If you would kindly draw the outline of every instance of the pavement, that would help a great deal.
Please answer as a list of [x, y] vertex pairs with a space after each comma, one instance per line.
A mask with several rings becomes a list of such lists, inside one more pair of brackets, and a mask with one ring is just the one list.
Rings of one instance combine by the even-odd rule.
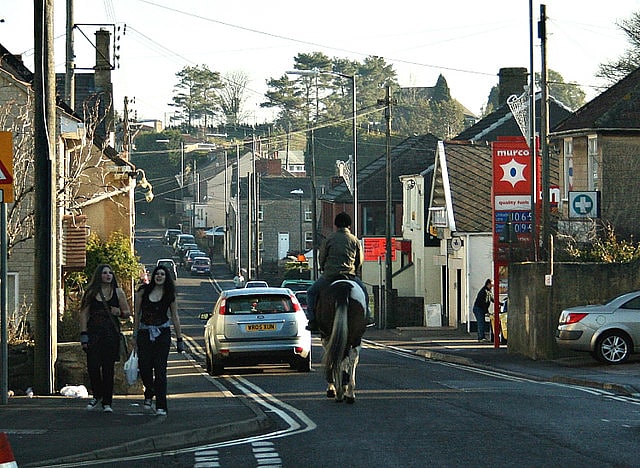
[[[244, 397], [232, 395], [188, 355], [171, 352], [169, 362], [169, 396], [167, 416], [157, 416], [142, 410], [142, 395], [115, 395], [113, 406], [113, 414], [85, 410], [88, 400], [53, 395], [28, 397], [20, 395], [9, 398], [7, 406], [0, 406], [0, 432], [6, 433], [19, 467], [39, 467], [76, 464], [150, 452], [157, 452], [201, 445], [267, 432], [274, 424], [258, 406]], [[434, 360], [491, 370], [533, 380], [564, 383], [604, 390], [640, 399], [640, 358], [634, 357], [624, 365], [608, 366], [598, 363], [587, 354], [572, 355], [553, 360], [535, 360], [510, 352], [505, 344], [495, 349], [493, 343], [478, 343], [473, 334], [450, 328], [404, 327], [385, 330], [369, 327], [365, 335], [365, 345], [371, 347], [384, 347]], [[214, 263], [214, 276], [221, 281], [230, 280], [231, 276], [218, 258]]]

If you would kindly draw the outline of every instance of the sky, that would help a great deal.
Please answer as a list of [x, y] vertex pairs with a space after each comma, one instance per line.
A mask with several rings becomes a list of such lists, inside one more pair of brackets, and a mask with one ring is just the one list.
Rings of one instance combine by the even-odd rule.
[[[91, 68], [95, 62], [95, 54], [88, 41], [94, 39], [95, 24], [116, 25], [120, 59], [112, 75], [116, 111], [123, 112], [125, 95], [131, 102], [129, 109], [138, 120], [157, 119], [166, 123], [176, 109], [169, 105], [177, 82], [176, 73], [184, 67], [206, 64], [211, 70], [224, 74], [240, 71], [249, 76], [246, 110], [251, 117], [247, 123], [260, 123], [273, 118], [273, 111], [260, 108], [269, 78], [277, 78], [293, 68], [294, 58], [299, 53], [323, 52], [326, 56], [362, 61], [368, 56], [380, 56], [395, 69], [400, 86], [433, 86], [441, 73], [447, 80], [452, 96], [472, 112], [479, 114], [486, 103], [490, 89], [497, 83], [499, 69], [505, 67], [530, 67], [529, 0], [397, 0], [393, 2], [328, 0], [312, 3], [287, 0], [247, 0], [243, 1], [191, 0], [75, 0], [73, 21], [79, 25], [75, 32], [76, 67]], [[615, 24], [640, 10], [640, 0], [547, 0], [547, 67], [560, 73], [566, 81], [580, 84], [590, 100], [602, 91], [603, 82], [594, 77], [599, 64], [616, 58], [627, 48], [627, 40]], [[0, 43], [14, 54], [21, 54], [26, 65], [33, 71], [33, 2], [28, 0], [0, 0]], [[54, 0], [55, 63], [57, 72], [64, 72], [66, 0]], [[535, 72], [540, 70], [540, 41], [535, 34], [534, 52]], [[539, 20], [540, 2], [533, 2], [534, 22]]]

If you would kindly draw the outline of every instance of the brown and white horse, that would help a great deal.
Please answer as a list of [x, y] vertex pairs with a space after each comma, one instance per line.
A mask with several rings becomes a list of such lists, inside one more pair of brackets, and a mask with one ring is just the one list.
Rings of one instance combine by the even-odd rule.
[[365, 296], [359, 285], [355, 281], [339, 279], [333, 282], [319, 293], [315, 313], [320, 331], [324, 349], [323, 364], [325, 368], [325, 377], [328, 384], [326, 397], [333, 398], [338, 402], [345, 400], [349, 403], [355, 403], [355, 374], [361, 347], [361, 339], [366, 329], [364, 300]]

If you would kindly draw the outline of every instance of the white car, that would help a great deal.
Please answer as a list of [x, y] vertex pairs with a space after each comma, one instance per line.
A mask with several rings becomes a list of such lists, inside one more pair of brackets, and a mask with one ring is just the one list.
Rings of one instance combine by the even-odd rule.
[[246, 282], [244, 288], [255, 288], [259, 287], [261, 288], [265, 287], [269, 287], [268, 283], [266, 281], [258, 280], [251, 280]]
[[308, 321], [300, 304], [291, 290], [284, 288], [268, 288], [252, 289], [241, 288], [222, 291], [211, 314], [204, 314], [200, 317], [207, 320], [204, 332], [207, 371], [212, 375], [222, 374], [225, 367], [269, 363], [288, 363], [290, 367], [301, 372], [309, 372], [311, 368], [311, 334], [306, 328]]
[[177, 268], [175, 263], [173, 259], [167, 258], [162, 258], [157, 260], [156, 265], [156, 266], [161, 265], [165, 266], [169, 271], [171, 275], [174, 280], [177, 278]]

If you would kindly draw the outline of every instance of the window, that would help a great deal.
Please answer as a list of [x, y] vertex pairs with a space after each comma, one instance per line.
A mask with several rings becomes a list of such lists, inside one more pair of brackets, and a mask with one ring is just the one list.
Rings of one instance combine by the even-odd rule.
[[304, 215], [304, 221], [307, 222], [311, 222], [312, 220], [312, 212], [309, 210], [305, 210]]
[[573, 165], [573, 142], [571, 138], [569, 138], [564, 140], [564, 192], [563, 199], [568, 200], [569, 196], [568, 192], [573, 190], [573, 178], [574, 174]]
[[263, 208], [264, 207], [260, 206], [258, 212], [258, 221], [261, 222], [265, 219], [264, 218]]
[[305, 244], [308, 244], [312, 243], [313, 239], [313, 233], [310, 231], [305, 231], [304, 234]]
[[431, 224], [436, 227], [448, 227], [448, 222], [446, 214], [446, 207], [433, 207], [429, 208], [431, 219]]
[[598, 172], [599, 168], [598, 159], [598, 151], [597, 136], [593, 135], [588, 136], [588, 190], [599, 190], [599, 181]]

